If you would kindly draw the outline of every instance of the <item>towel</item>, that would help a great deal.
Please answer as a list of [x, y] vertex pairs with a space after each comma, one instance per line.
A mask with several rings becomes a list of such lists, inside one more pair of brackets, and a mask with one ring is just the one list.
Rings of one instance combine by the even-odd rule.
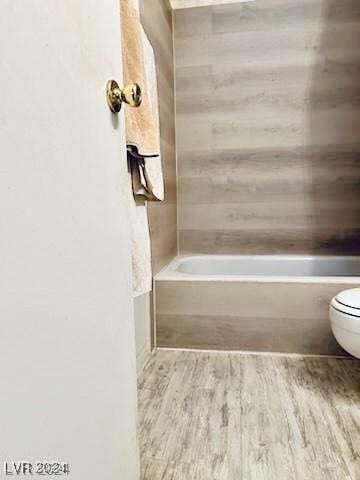
[[158, 201], [164, 200], [164, 186], [160, 153], [160, 138], [156, 72], [154, 52], [140, 23], [139, 13], [137, 0], [120, 0], [122, 25], [122, 41], [124, 76], [126, 84], [135, 82], [140, 85], [142, 92], [142, 105], [138, 108], [125, 108], [126, 139], [133, 194], [130, 199], [130, 214], [132, 245], [133, 291], [135, 296], [151, 291], [152, 285], [151, 250], [147, 208], [147, 200]]
[[130, 220], [130, 231], [132, 242], [131, 248], [132, 252], [133, 289], [133, 296], [135, 297], [146, 293], [152, 290], [152, 276], [150, 235], [149, 230], [147, 210], [147, 201], [140, 199], [135, 199], [129, 186]]
[[126, 132], [126, 136], [128, 148], [133, 150], [136, 154], [142, 157], [155, 157], [159, 155], [158, 129], [154, 121], [146, 82], [145, 63], [143, 44], [143, 37], [137, 1], [133, 0], [120, 0], [122, 39], [122, 49], [124, 72], [124, 81], [125, 85], [135, 83], [140, 85], [142, 92], [142, 103], [140, 107], [136, 108], [125, 108]]
[[148, 105], [153, 121], [153, 131], [159, 155], [152, 157], [145, 157], [140, 155], [132, 148], [128, 148], [132, 172], [132, 182], [134, 195], [144, 198], [150, 201], [164, 201], [164, 184], [160, 151], [160, 134], [159, 115], [157, 85], [157, 79], [155, 57], [153, 49], [142, 27], [141, 28], [141, 33], [144, 57], [145, 75], [145, 83], [149, 101]]

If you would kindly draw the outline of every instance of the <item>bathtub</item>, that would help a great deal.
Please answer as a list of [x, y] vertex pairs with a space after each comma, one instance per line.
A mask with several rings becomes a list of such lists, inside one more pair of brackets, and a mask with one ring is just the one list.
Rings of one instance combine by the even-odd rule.
[[293, 256], [260, 255], [256, 256], [198, 255], [177, 257], [155, 277], [155, 337], [157, 347], [207, 349], [328, 355], [344, 355], [343, 351], [336, 342], [331, 332], [328, 311], [331, 298], [343, 289], [360, 286], [360, 257]]

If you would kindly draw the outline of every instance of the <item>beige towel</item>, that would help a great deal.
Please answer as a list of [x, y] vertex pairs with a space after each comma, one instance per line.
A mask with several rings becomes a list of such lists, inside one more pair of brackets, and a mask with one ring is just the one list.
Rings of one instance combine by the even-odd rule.
[[[164, 201], [164, 182], [163, 178], [161, 158], [160, 154], [155, 157], [142, 157], [136, 154], [134, 150], [130, 149], [130, 156], [132, 175], [133, 192], [135, 196], [139, 196], [151, 201]], [[153, 119], [153, 131], [158, 149], [160, 153], [160, 135], [157, 81], [155, 57], [153, 49], [142, 27], [141, 32], [144, 57], [145, 75], [145, 83], [148, 94], [150, 112]]]
[[146, 82], [145, 63], [143, 45], [143, 34], [142, 34], [138, 8], [136, 0], [120, 0], [122, 37], [122, 48], [124, 72], [124, 84], [138, 83], [142, 91], [142, 103], [140, 107], [136, 108], [125, 108], [127, 146], [133, 149], [136, 154], [142, 157], [151, 157], [160, 155], [159, 147], [157, 127], [153, 117]]
[[161, 166], [160, 149], [159, 115], [158, 110], [156, 73], [154, 52], [140, 24], [137, 0], [120, 0], [122, 18], [123, 40], [123, 59], [125, 83], [137, 82], [142, 88], [143, 104], [138, 108], [125, 108], [126, 132], [126, 137], [133, 191], [130, 200], [130, 211], [132, 246], [133, 287], [134, 297], [143, 294], [151, 290], [152, 286], [151, 251], [147, 209], [147, 200], [164, 200], [164, 184]]
[[135, 200], [129, 187], [130, 219], [130, 223], [132, 243], [132, 259], [133, 281], [133, 293], [134, 297], [139, 296], [152, 290], [152, 285], [151, 250], [146, 201], [139, 199]]

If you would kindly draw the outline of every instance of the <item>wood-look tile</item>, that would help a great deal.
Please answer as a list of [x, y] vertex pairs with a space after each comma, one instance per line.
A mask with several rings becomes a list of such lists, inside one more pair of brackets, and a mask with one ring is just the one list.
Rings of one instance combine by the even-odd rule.
[[[180, 253], [297, 253], [360, 254], [359, 217], [360, 192], [359, 188], [360, 88], [360, 7], [356, 0], [337, 1], [333, 0], [257, 0], [256, 2], [222, 5], [175, 11], [175, 59], [177, 106], [177, 143], [179, 182]], [[197, 29], [193, 26], [200, 17], [204, 20], [203, 27]], [[286, 211], [287, 206], [293, 206], [294, 214], [292, 219]]]
[[224, 317], [215, 316], [175, 315], [159, 314], [157, 318], [157, 347], [219, 350], [270, 352], [327, 355], [346, 355], [333, 337], [328, 319], [314, 319], [262, 318], [228, 316]]
[[341, 22], [352, 22], [360, 20], [360, 8], [359, 3], [355, 0], [347, 0], [340, 2], [333, 0], [297, 0], [289, 2], [286, 0], [274, 0], [270, 2], [257, 1], [254, 5], [250, 3], [241, 5], [225, 6], [214, 6], [212, 10], [213, 33], [225, 33], [250, 30], [265, 30], [281, 28], [287, 28], [290, 26], [301, 26], [305, 28], [315, 22], [323, 21], [330, 24]]
[[189, 36], [201, 34], [208, 34], [212, 32], [212, 12], [211, 8], [202, 8], [198, 9], [193, 9], [190, 11], [182, 10], [178, 11], [174, 17], [174, 28], [178, 36]]
[[177, 105], [177, 115], [201, 115], [214, 113], [218, 114], [219, 104], [222, 104], [222, 114], [233, 116], [234, 111], [240, 111], [249, 118], [257, 112], [264, 116], [273, 114], [274, 108], [278, 108], [285, 112], [301, 115], [310, 110], [315, 111], [327, 109], [353, 108], [360, 105], [360, 88], [358, 84], [354, 85], [353, 82], [348, 82], [325, 85], [323, 83], [309, 90], [309, 82], [299, 80], [287, 85], [277, 86], [273, 84], [266, 88], [260, 89], [255, 85], [248, 88], [241, 87], [241, 94], [238, 93], [235, 99], [231, 97], [226, 89], [199, 95], [189, 94], [178, 96]]
[[212, 93], [214, 84], [212, 72], [214, 67], [210, 65], [194, 67], [184, 67], [182, 68], [175, 64], [176, 88], [177, 96], [188, 95], [202, 95]]
[[357, 286], [354, 284], [339, 284], [268, 282], [257, 282], [185, 281], [171, 281], [157, 280], [155, 284], [156, 290], [156, 346], [175, 348], [191, 348], [229, 350], [238, 350], [335, 355], [343, 352], [332, 335], [328, 310], [331, 299], [340, 291]]
[[[265, 31], [266, 38], [257, 31], [228, 33], [224, 34], [212, 34], [188, 37], [184, 36], [175, 37], [176, 61], [178, 67], [192, 66], [211, 65], [219, 60], [226, 65], [232, 64], [239, 65], [239, 57], [245, 65], [254, 63], [267, 65], [275, 60], [271, 55], [276, 51], [283, 62], [293, 62], [296, 54], [296, 61], [306, 65], [314, 67], [319, 57], [319, 50], [323, 37], [323, 33], [319, 25], [312, 25], [312, 28], [288, 28]], [[331, 26], [331, 35], [327, 37], [326, 55], [330, 59], [334, 60], [341, 57], [341, 53], [345, 51], [347, 56], [354, 59], [359, 59], [356, 49], [357, 41], [359, 41], [359, 26], [355, 23], [348, 23]], [[322, 59], [320, 49], [320, 59]]]
[[293, 177], [295, 182], [299, 177], [304, 178], [310, 175], [331, 175], [332, 173], [346, 177], [360, 175], [360, 144], [352, 145], [322, 146], [267, 148], [245, 149], [241, 148], [225, 150], [194, 150], [185, 152], [180, 151], [178, 156], [179, 164], [179, 176], [189, 178], [200, 177], [215, 178], [221, 167], [223, 176], [241, 177], [251, 179], [264, 176], [277, 179], [279, 175], [289, 178]]
[[153, 203], [148, 207], [149, 223], [150, 227], [151, 243], [153, 270], [154, 274], [159, 271], [173, 259], [177, 252], [177, 204], [168, 202], [160, 203]]
[[272, 229], [270, 225], [263, 229], [257, 229], [244, 231], [240, 229], [230, 230], [179, 230], [179, 248], [182, 254], [280, 254], [284, 253], [295, 254], [304, 254], [325, 255], [330, 253], [336, 255], [359, 255], [359, 242], [360, 228], [345, 229], [341, 223], [341, 228], [313, 229], [304, 228], [299, 229], [294, 225], [282, 230]]
[[217, 316], [229, 316], [251, 318], [264, 318], [311, 319], [328, 320], [328, 309], [331, 299], [339, 292], [346, 289], [356, 287], [357, 283], [350, 283], [346, 284], [336, 283], [304, 282], [293, 282], [279, 281], [275, 282], [263, 281], [225, 281], [213, 279], [210, 281], [168, 280], [156, 280], [157, 314]]
[[[246, 119], [236, 113], [217, 118], [213, 121], [206, 121], [204, 117], [196, 121], [204, 125], [210, 124], [213, 138], [209, 150], [213, 147], [220, 149], [238, 148], [240, 142], [246, 148], [263, 148], [267, 147], [274, 148], [279, 144], [291, 147], [297, 147], [305, 139], [311, 139], [317, 129], [316, 141], [320, 145], [332, 145], [336, 148], [339, 143], [352, 144], [358, 141], [360, 128], [360, 113], [357, 117], [351, 109], [344, 108], [337, 110], [314, 110], [309, 117], [300, 111], [293, 115], [285, 111], [277, 112], [276, 117], [267, 115], [263, 118], [259, 111], [255, 111]], [[186, 133], [189, 139], [189, 145], [198, 148], [198, 143], [194, 137], [195, 133], [188, 127]], [[184, 117], [182, 124], [186, 121]]]
[[209, 480], [315, 480], [358, 480], [360, 473], [359, 451], [360, 439], [360, 412], [359, 361], [322, 358], [257, 356], [228, 353], [213, 353], [158, 350], [139, 379], [139, 422], [141, 453], [141, 480]]
[[340, 197], [343, 201], [347, 200], [356, 207], [356, 201], [360, 196], [360, 180], [351, 176], [327, 174], [328, 183], [322, 182], [323, 177], [316, 178], [316, 176], [301, 178], [302, 182], [297, 182], [291, 177], [280, 176], [276, 179], [259, 175], [251, 180], [237, 176], [201, 178], [180, 178], [180, 188], [183, 204], [202, 205], [223, 204], [248, 201], [252, 202], [261, 201], [265, 203], [273, 201], [275, 196], [280, 200], [284, 201], [301, 200], [315, 203], [324, 199], [330, 201]]
[[349, 202], [340, 203], [334, 198], [330, 200], [324, 199], [317, 201], [317, 209], [310, 213], [310, 204], [306, 205], [302, 201], [301, 195], [296, 197], [288, 198], [286, 202], [270, 200], [266, 203], [255, 198], [245, 200], [241, 205], [234, 203], [218, 204], [214, 203], [197, 205], [190, 203], [182, 206], [179, 212], [179, 223], [181, 231], [192, 230], [196, 224], [196, 231], [209, 231], [215, 223], [220, 231], [233, 230], [241, 229], [243, 233], [251, 231], [254, 233], [264, 231], [264, 227], [269, 230], [275, 229], [286, 230], [293, 227], [296, 232], [322, 228], [327, 236], [335, 223], [341, 223], [345, 231], [352, 231], [355, 227], [360, 228], [360, 206], [349, 210]]
[[213, 28], [213, 33], [228, 33], [237, 32], [275, 29], [303, 25], [307, 27], [320, 19], [323, 12], [323, 2], [319, 1], [311, 1], [297, 0], [290, 2], [283, 0], [273, 0], [270, 2], [259, 1], [253, 4], [250, 3], [241, 5], [223, 6], [214, 6], [212, 10]]

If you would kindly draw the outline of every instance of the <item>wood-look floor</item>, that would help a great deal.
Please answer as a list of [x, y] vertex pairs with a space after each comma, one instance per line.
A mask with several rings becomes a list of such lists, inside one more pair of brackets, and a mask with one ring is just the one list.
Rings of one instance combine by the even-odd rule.
[[352, 359], [252, 355], [232, 353], [215, 353], [159, 350], [151, 359], [139, 378], [139, 401], [142, 480], [360, 480], [360, 362]]

